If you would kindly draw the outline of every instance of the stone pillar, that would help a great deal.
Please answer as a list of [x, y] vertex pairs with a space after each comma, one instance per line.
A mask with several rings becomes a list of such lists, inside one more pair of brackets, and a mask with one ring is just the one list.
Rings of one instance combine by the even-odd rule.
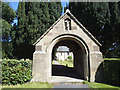
[[89, 79], [89, 71], [88, 67], [89, 69], [88, 64], [88, 56], [89, 55], [85, 54], [83, 56], [83, 62], [84, 66], [83, 64], [84, 70], [84, 79], [88, 81]]
[[50, 60], [47, 60], [46, 53], [45, 51], [35, 51], [33, 54], [33, 60], [32, 75], [33, 77], [31, 81], [34, 82], [50, 82], [51, 78], [51, 67], [50, 64], [51, 66], [50, 62], [51, 64]]
[[89, 54], [90, 64], [90, 82], [95, 82], [95, 78], [96, 72], [100, 64], [102, 63], [103, 59], [102, 53], [98, 51], [94, 52], [90, 52]]

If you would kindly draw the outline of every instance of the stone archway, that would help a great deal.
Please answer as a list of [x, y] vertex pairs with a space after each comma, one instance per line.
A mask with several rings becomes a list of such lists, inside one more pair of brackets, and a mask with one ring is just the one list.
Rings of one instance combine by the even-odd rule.
[[[34, 44], [36, 49], [33, 55], [33, 67], [32, 74], [33, 76], [32, 81], [47, 82], [51, 82], [51, 78], [52, 74], [51, 75], [52, 66], [51, 68], [52, 51], [54, 47], [56, 47], [61, 44], [65, 45], [69, 47], [73, 50], [75, 58], [74, 62], [74, 66], [78, 73], [78, 74], [82, 75], [84, 79], [89, 81], [94, 82], [95, 80], [95, 78], [96, 72], [99, 66], [103, 59], [102, 57], [102, 53], [100, 51], [99, 45], [100, 47], [101, 45], [94, 37], [91, 33], [87, 31], [83, 25], [67, 10], [67, 12], [62, 16], [46, 31]], [[70, 23], [67, 26], [66, 24], [66, 20], [69, 20]], [[69, 44], [71, 43], [72, 45]]]
[[[55, 48], [61, 45], [69, 47], [72, 51], [74, 55], [74, 68], [77, 72], [77, 75], [81, 76], [81, 78], [85, 80], [89, 80], [90, 79], [89, 77], [90, 73], [89, 70], [90, 72], [89, 68], [90, 70], [89, 65], [89, 50], [85, 43], [86, 42], [82, 42], [84, 41], [76, 36], [67, 34], [65, 35], [61, 35], [57, 37], [54, 39], [53, 40], [48, 48], [49, 57], [48, 55], [49, 58], [50, 56], [49, 60], [52, 61], [52, 56], [51, 58], [52, 54], [51, 56], [53, 49], [54, 48]], [[51, 68], [50, 70], [52, 70]], [[52, 73], [52, 71], [50, 72]], [[52, 74], [50, 75], [52, 76]]]

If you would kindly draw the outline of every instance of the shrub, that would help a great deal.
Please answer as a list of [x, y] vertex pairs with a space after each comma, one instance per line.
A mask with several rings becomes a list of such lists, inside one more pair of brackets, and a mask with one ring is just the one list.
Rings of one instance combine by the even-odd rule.
[[120, 86], [120, 60], [113, 60], [109, 59], [111, 60], [104, 60], [104, 65], [103, 63], [104, 69], [104, 80], [106, 81], [103, 81], [107, 84], [118, 86]]
[[72, 60], [72, 56], [68, 56], [68, 59], [71, 60]]
[[30, 81], [32, 77], [31, 78], [32, 69], [31, 71], [32, 62], [30, 61], [25, 61], [11, 60], [2, 60], [2, 84], [7, 85], [13, 85], [20, 84]]

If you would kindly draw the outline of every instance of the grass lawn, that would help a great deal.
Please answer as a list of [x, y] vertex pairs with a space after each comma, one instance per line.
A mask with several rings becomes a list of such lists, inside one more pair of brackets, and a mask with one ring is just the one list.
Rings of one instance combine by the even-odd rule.
[[[120, 90], [120, 87], [113, 86], [106, 84], [101, 83], [91, 82], [84, 81], [83, 84], [89, 84], [87, 85], [91, 88], [97, 88], [100, 90], [106, 90], [108, 87], [108, 90]], [[97, 89], [95, 89], [95, 90], [96, 90]]]
[[52, 84], [46, 83], [34, 82], [30, 83], [29, 81], [29, 83], [21, 84], [22, 85], [9, 86], [2, 86], [2, 88], [52, 88], [53, 87]]
[[105, 60], [120, 60], [120, 58], [102, 58]]
[[73, 67], [73, 60], [66, 60], [62, 61], [58, 61], [60, 64], [66, 66], [67, 65], [69, 67]]
[[[53, 85], [48, 83], [44, 83], [36, 82], [32, 83], [34, 82], [30, 83], [31, 82], [20, 85], [10, 86], [4, 86], [0, 87], [0, 88], [53, 88]], [[95, 90], [98, 90], [96, 89], [101, 90], [107, 90], [105, 89], [112, 90], [120, 90], [120, 87], [117, 87], [105, 84], [101, 83], [90, 82], [84, 81], [83, 84], [88, 84], [89, 87], [94, 89], [95, 87]], [[8, 89], [4, 89], [6, 90]]]

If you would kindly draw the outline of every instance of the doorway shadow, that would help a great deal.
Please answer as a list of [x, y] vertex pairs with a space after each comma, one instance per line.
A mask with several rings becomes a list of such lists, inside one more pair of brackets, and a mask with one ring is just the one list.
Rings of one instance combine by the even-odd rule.
[[79, 79], [84, 79], [79, 75], [77, 75], [76, 70], [74, 68], [61, 65], [52, 65], [52, 76], [62, 76], [74, 78]]

